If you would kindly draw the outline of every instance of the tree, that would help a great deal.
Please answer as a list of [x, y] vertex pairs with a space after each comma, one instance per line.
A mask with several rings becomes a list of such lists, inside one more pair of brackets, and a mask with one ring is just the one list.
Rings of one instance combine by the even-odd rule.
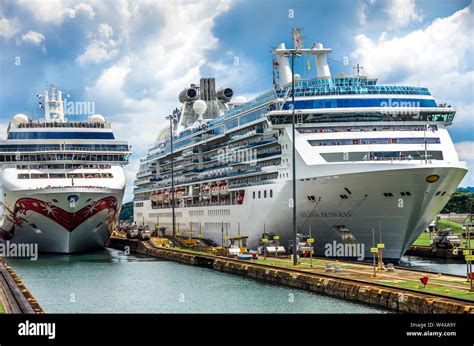
[[453, 212], [455, 213], [462, 214], [471, 212], [474, 207], [474, 193], [467, 190], [457, 190], [452, 196], [444, 208], [440, 213], [449, 213]]
[[133, 220], [133, 201], [132, 201], [122, 205], [121, 211], [119, 217], [119, 219], [121, 222], [126, 221], [132, 222]]

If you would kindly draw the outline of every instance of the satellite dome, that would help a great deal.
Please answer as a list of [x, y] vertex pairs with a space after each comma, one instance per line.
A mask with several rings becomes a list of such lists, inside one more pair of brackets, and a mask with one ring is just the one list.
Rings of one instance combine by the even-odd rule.
[[193, 109], [199, 116], [203, 115], [207, 108], [207, 105], [205, 101], [201, 100], [196, 100], [193, 105]]
[[167, 125], [161, 129], [158, 135], [157, 140], [156, 142], [159, 143], [165, 140], [170, 137], [170, 127], [171, 126]]
[[296, 81], [300, 81], [301, 77], [300, 78], [300, 74], [295, 74], [294, 77], [295, 82]]
[[235, 98], [232, 103], [235, 104], [241, 104], [247, 102], [247, 98], [243, 96], [239, 96]]
[[25, 114], [19, 113], [20, 114], [16, 114], [13, 118], [12, 123], [15, 125], [21, 124], [28, 123], [29, 119], [28, 118]]
[[105, 123], [105, 117], [103, 115], [97, 114], [95, 114], [91, 116], [90, 119], [91, 122], [100, 123]]

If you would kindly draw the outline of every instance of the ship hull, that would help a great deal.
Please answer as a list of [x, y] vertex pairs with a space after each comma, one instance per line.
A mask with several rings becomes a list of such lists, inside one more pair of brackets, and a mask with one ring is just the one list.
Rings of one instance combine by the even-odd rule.
[[104, 247], [111, 233], [117, 222], [123, 195], [123, 189], [91, 188], [69, 188], [65, 190], [54, 189], [24, 190], [15, 190], [9, 191], [4, 188], [3, 221], [1, 236], [5, 240], [7, 239], [14, 243], [22, 243], [37, 244], [39, 252], [70, 253], [84, 251]]

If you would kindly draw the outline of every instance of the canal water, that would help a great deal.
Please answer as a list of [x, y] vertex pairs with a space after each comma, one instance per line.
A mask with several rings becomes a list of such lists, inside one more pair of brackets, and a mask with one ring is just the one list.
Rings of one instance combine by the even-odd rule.
[[105, 249], [92, 253], [65, 255], [40, 255], [37, 261], [26, 259], [7, 259], [9, 263], [46, 312], [51, 313], [388, 313], [384, 310], [299, 290], [270, 285], [209, 269], [190, 266], [137, 255], [125, 255], [121, 250]]
[[407, 268], [412, 269], [427, 271], [437, 273], [442, 273], [458, 275], [466, 275], [466, 263], [450, 259], [437, 259], [425, 258], [414, 256], [404, 256], [399, 264], [399, 265]]

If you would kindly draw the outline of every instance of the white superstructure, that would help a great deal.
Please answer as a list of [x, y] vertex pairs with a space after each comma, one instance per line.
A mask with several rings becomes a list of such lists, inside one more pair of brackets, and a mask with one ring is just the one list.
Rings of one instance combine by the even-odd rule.
[[[437, 104], [427, 89], [419, 87], [378, 85], [377, 81], [361, 74], [359, 65], [355, 76], [331, 76], [326, 56], [331, 50], [318, 43], [307, 49], [299, 47], [300, 61], [296, 66], [316, 64], [317, 76], [307, 79], [295, 78], [295, 103], [292, 103], [291, 66], [285, 44], [280, 44], [274, 51], [274, 89], [246, 103], [232, 103], [232, 90], [228, 88], [215, 92], [213, 78], [203, 78], [198, 86], [192, 85], [180, 94], [181, 109], [174, 112], [176, 120], [173, 124], [173, 156], [176, 205], [176, 221], [181, 235], [199, 234], [220, 244], [226, 236], [249, 235], [249, 247], [256, 247], [264, 231], [278, 233], [285, 247], [292, 234], [292, 141], [296, 140], [297, 219], [298, 233], [307, 233], [310, 225], [318, 254], [324, 254], [325, 246], [334, 243], [364, 243], [366, 257], [371, 256], [372, 228], [376, 229], [376, 243], [385, 243], [384, 258], [397, 260], [442, 209], [466, 173], [466, 164], [460, 161], [446, 127], [453, 122], [455, 111], [452, 107]], [[169, 127], [161, 131], [156, 143], [142, 160], [135, 184], [134, 219], [139, 224], [166, 227], [166, 232], [171, 234], [171, 155]], [[202, 116], [198, 115], [192, 105], [202, 100], [208, 105]], [[295, 110], [296, 138], [291, 136], [292, 106]]]
[[127, 142], [116, 140], [109, 123], [102, 115], [94, 114], [86, 121], [68, 121], [64, 113], [61, 92], [52, 87], [39, 96], [39, 106], [45, 110], [44, 119], [34, 121], [23, 114], [16, 114], [8, 128], [7, 138], [0, 141], [0, 163], [3, 169], [2, 185], [3, 213], [0, 228], [0, 238], [18, 243], [37, 243], [40, 251], [68, 253], [103, 247], [118, 219], [125, 187], [125, 176], [122, 166], [129, 162], [130, 149]]

